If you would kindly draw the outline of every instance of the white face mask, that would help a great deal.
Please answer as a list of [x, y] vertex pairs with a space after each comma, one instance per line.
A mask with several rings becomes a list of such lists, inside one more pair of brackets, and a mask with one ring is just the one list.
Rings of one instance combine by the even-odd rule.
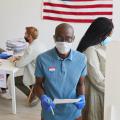
[[56, 47], [58, 51], [62, 54], [68, 53], [70, 50], [72, 46], [72, 43], [64, 42], [56, 42]]

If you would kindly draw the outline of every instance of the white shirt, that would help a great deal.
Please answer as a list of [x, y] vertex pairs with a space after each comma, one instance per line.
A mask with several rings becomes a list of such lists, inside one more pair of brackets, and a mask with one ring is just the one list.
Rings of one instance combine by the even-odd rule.
[[25, 51], [24, 54], [20, 59], [21, 60], [16, 61], [16, 67], [24, 67], [24, 71], [23, 76], [24, 74], [23, 79], [23, 83], [27, 86], [33, 85], [35, 82], [35, 75], [34, 77], [35, 67], [36, 57], [41, 53], [41, 49], [39, 40], [34, 40], [28, 47]]

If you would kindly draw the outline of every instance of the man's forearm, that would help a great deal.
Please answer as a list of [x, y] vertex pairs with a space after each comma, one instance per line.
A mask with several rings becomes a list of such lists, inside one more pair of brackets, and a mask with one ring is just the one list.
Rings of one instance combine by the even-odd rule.
[[39, 97], [43, 95], [44, 93], [45, 95], [44, 89], [42, 85], [44, 80], [43, 78], [36, 78], [36, 82], [34, 86], [34, 93], [37, 94], [35, 95]]
[[35, 95], [39, 97], [43, 95], [44, 93], [45, 95], [44, 90], [39, 84], [35, 84], [34, 87], [34, 93], [37, 94]]
[[82, 95], [86, 94], [85, 93], [85, 87], [84, 82], [84, 78], [83, 77], [81, 78], [80, 79], [77, 86], [77, 90], [76, 93], [77, 91], [77, 96]]

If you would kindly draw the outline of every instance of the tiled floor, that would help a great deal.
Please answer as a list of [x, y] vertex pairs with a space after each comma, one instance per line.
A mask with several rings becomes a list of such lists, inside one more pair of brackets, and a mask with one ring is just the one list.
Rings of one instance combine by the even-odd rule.
[[11, 100], [5, 100], [1, 98], [0, 99], [0, 120], [41, 120], [40, 117], [40, 110], [41, 112], [40, 108], [40, 104], [36, 105], [38, 106], [31, 107], [27, 106], [26, 97], [26, 96], [17, 89], [16, 90], [17, 106], [17, 114], [15, 115], [14, 116], [11, 112], [12, 109], [11, 104]]

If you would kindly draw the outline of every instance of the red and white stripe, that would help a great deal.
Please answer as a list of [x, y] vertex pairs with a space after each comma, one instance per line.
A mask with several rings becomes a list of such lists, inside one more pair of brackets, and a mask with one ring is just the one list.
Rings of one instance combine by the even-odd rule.
[[64, 22], [68, 22], [83, 23], [89, 23], [91, 22], [98, 17], [106, 17], [110, 19], [112, 19], [112, 15], [113, 1], [111, 0], [83, 0], [69, 1], [53, 0], [43, 0], [43, 19], [50, 20], [60, 21]]

